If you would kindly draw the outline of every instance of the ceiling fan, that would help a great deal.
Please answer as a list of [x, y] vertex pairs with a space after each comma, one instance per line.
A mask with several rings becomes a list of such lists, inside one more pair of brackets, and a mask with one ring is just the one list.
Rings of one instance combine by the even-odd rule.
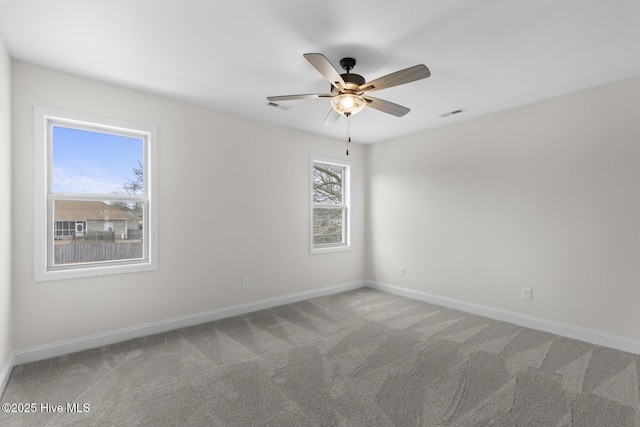
[[332, 109], [324, 120], [324, 124], [335, 123], [343, 115], [348, 117], [359, 112], [366, 106], [371, 107], [378, 110], [398, 117], [402, 117], [409, 112], [409, 108], [387, 101], [369, 96], [368, 93], [408, 83], [429, 77], [431, 73], [425, 65], [421, 64], [389, 74], [368, 82], [360, 75], [349, 72], [356, 66], [356, 59], [348, 57], [340, 60], [340, 65], [347, 73], [340, 74], [323, 54], [317, 53], [307, 53], [303, 55], [331, 84], [330, 92], [325, 94], [308, 94], [277, 96], [266, 97], [273, 102], [289, 100], [323, 98], [330, 98]]

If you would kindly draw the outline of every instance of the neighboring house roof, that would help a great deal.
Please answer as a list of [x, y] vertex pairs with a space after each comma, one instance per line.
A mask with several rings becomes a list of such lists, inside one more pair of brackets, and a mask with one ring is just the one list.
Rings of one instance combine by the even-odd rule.
[[137, 219], [135, 215], [128, 211], [119, 209], [100, 201], [92, 201], [56, 200], [54, 214], [55, 220], [103, 220], [107, 221], [116, 220], [133, 220]]

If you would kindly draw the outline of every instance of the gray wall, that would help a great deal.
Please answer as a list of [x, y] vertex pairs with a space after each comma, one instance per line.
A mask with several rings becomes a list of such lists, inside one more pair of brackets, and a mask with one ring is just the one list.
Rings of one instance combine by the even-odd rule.
[[[367, 147], [368, 229], [367, 277], [374, 282], [405, 287], [412, 290], [636, 340], [640, 339], [640, 267], [640, 122], [639, 118], [640, 78], [634, 78], [385, 142]], [[521, 300], [521, 287], [533, 288], [533, 301]], [[406, 278], [399, 277], [399, 267], [406, 267]]]
[[0, 36], [0, 227], [2, 231], [0, 239], [0, 393], [3, 389], [2, 380], [10, 366], [12, 355], [12, 288], [11, 277], [12, 257], [11, 252], [12, 226], [11, 217], [12, 195], [11, 188], [12, 178], [11, 174], [12, 168], [11, 160], [12, 156], [11, 143], [11, 63], [8, 52]]

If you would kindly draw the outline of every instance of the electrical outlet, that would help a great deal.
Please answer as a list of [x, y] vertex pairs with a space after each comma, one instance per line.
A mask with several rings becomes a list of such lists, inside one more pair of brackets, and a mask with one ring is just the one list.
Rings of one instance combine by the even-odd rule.
[[404, 267], [403, 267], [399, 269], [399, 276], [401, 277], [405, 277], [406, 273], [406, 271]]
[[244, 289], [248, 289], [250, 286], [249, 278], [248, 277], [244, 277], [242, 280], [242, 288]]
[[531, 301], [532, 299], [532, 289], [530, 288], [522, 288], [522, 299], [525, 300]]

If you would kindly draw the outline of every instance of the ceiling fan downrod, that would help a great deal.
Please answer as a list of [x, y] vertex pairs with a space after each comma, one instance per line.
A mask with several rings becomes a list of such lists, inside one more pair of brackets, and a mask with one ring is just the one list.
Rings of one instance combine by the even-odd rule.
[[355, 66], [357, 64], [355, 59], [350, 57], [346, 57], [341, 59], [340, 62], [341, 67], [345, 70], [348, 75]]

